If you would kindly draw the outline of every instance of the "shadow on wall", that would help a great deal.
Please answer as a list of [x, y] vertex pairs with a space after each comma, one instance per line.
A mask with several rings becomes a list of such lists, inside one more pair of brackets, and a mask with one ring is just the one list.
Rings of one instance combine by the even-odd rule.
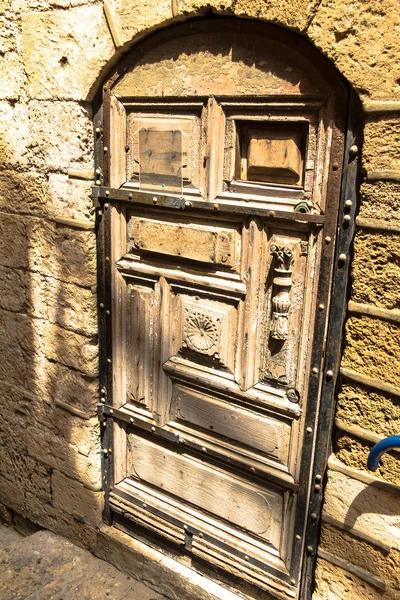
[[352, 480], [352, 486], [356, 489], [360, 490], [354, 497], [349, 506], [345, 518], [345, 525], [351, 528], [357, 527], [369, 532], [375, 537], [380, 537], [380, 531], [382, 534], [382, 541], [387, 541], [390, 545], [391, 541], [384, 539], [387, 534], [387, 530], [393, 528], [393, 533], [398, 536], [397, 532], [400, 522], [400, 498], [397, 492], [383, 489], [381, 483], [375, 482], [366, 485], [358, 481]]
[[[20, 172], [10, 167], [6, 157], [0, 157], [0, 368], [2, 424], [0, 430], [0, 502], [40, 525], [89, 547], [94, 546], [103, 503], [101, 484], [99, 423], [96, 414], [98, 357], [95, 286], [96, 282], [95, 233], [54, 223], [47, 174]], [[7, 147], [7, 140], [1, 140], [0, 148]]]

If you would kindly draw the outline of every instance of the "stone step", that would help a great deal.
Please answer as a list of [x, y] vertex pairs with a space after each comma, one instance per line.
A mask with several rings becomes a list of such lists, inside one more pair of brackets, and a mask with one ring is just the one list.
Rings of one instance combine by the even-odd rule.
[[163, 600], [160, 595], [122, 573], [112, 566], [66, 540], [48, 531], [40, 531], [26, 538], [22, 537], [11, 528], [0, 526], [0, 600], [154, 600]]

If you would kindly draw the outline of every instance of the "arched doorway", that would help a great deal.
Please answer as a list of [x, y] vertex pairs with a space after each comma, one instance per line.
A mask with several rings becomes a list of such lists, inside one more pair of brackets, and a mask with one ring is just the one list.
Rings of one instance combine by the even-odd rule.
[[[99, 239], [101, 364], [101, 412], [105, 419], [103, 446], [107, 517], [112, 523], [154, 544], [191, 557], [196, 568], [227, 573], [278, 598], [299, 596], [306, 554], [315, 554], [317, 509], [321, 502], [323, 469], [327, 451], [336, 355], [344, 303], [343, 292], [330, 328], [338, 328], [337, 338], [327, 335], [337, 244], [343, 165], [347, 165], [346, 140], [348, 89], [333, 67], [299, 36], [272, 26], [223, 18], [180, 24], [153, 35], [137, 47], [117, 68], [103, 88], [102, 116], [96, 126], [99, 162], [94, 193], [102, 209]], [[351, 230], [346, 217], [347, 244]]]

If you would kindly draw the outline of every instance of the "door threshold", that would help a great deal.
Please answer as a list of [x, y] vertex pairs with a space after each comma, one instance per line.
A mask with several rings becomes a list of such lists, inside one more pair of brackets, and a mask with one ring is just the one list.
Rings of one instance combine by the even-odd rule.
[[[202, 575], [192, 568], [154, 548], [142, 541], [112, 526], [103, 523], [100, 527], [96, 546], [94, 550], [95, 555], [112, 564], [131, 577], [144, 583], [152, 589], [170, 600], [253, 600], [255, 596], [253, 587], [253, 593], [237, 593], [229, 590], [210, 578]], [[274, 600], [272, 596], [260, 589], [255, 592], [262, 593], [262, 600]]]

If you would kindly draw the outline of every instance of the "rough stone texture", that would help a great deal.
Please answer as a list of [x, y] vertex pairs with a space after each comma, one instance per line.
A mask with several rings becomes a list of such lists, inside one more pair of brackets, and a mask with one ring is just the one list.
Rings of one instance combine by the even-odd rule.
[[30, 219], [27, 223], [29, 250], [29, 266], [32, 271], [36, 271], [48, 276], [67, 282], [72, 283], [86, 287], [90, 287], [96, 284], [96, 264], [95, 247], [96, 241], [94, 233], [90, 232], [75, 230], [68, 227], [36, 219]]
[[359, 578], [340, 568], [333, 565], [322, 559], [318, 559], [317, 563], [316, 578], [316, 590], [313, 596], [313, 600], [394, 600], [398, 599], [398, 591], [389, 589], [385, 592], [380, 591]]
[[400, 213], [400, 184], [386, 181], [378, 181], [361, 184], [360, 192], [361, 204], [359, 214], [361, 217], [397, 221]]
[[378, 307], [391, 309], [400, 307], [400, 247], [398, 234], [382, 233], [361, 230], [356, 234], [354, 242], [354, 259], [352, 265], [352, 300], [363, 303], [374, 305]]
[[29, 155], [28, 157], [30, 139], [28, 117], [28, 107], [24, 104], [15, 104], [5, 101], [0, 101], [0, 169], [27, 167]]
[[398, 524], [398, 517], [400, 509], [400, 495], [394, 491], [390, 492], [382, 489], [375, 484], [367, 484], [336, 471], [330, 470], [328, 474], [328, 483], [326, 488], [324, 510], [327, 515], [345, 523], [349, 527], [356, 527], [376, 539], [380, 539], [394, 549], [400, 550], [400, 534]]
[[121, 43], [123, 45], [130, 41], [139, 33], [146, 30], [150, 30], [156, 26], [172, 18], [172, 4], [171, 0], [158, 0], [156, 4], [151, 5], [147, 0], [108, 0], [109, 9], [114, 17]]
[[[226, 13], [230, 15], [234, 12], [235, 4], [232, 0], [211, 0], [206, 3], [202, 0], [180, 0], [178, 4], [179, 6], [179, 14], [188, 15], [195, 13], [208, 11], [209, 12], [211, 8], [213, 12], [220, 13]], [[236, 6], [239, 4], [237, 1]]]
[[394, 588], [400, 589], [400, 552], [396, 550], [391, 550], [389, 554], [366, 542], [355, 537], [349, 533], [330, 525], [324, 524], [322, 528], [321, 535], [320, 544], [323, 549], [340, 558], [350, 562], [358, 566], [376, 576], [381, 578]]
[[398, 100], [400, 82], [398, 66], [400, 57], [400, 50], [398, 42], [398, 30], [400, 23], [400, 17], [397, 0], [351, 0], [347, 3], [340, 0], [323, 0], [318, 8], [316, 15], [307, 31], [308, 38], [328, 56], [364, 99], [383, 100]]
[[[22, 62], [19, 55], [15, 51], [10, 51], [0, 55], [0, 99], [17, 100], [23, 89], [25, 75]], [[0, 50], [2, 45], [0, 41]]]
[[363, 166], [369, 171], [392, 170], [400, 170], [400, 118], [393, 118], [389, 119], [384, 117], [367, 120], [364, 131], [364, 139], [362, 156], [363, 162]]
[[102, 6], [98, 4], [93, 6], [84, 6], [67, 10], [55, 10], [47, 12], [31, 12], [22, 15], [22, 30], [23, 60], [28, 79], [27, 90], [29, 97], [43, 100], [68, 99], [83, 100], [90, 99], [93, 84], [103, 68], [114, 52], [114, 46], [105, 19]]
[[368, 376], [383, 379], [387, 382], [400, 387], [400, 356], [398, 351], [400, 342], [400, 325], [367, 317], [352, 317], [347, 321], [346, 330], [346, 346], [342, 362], [342, 366]]
[[0, 210], [7, 211], [36, 214], [45, 214], [48, 210], [48, 199], [47, 182], [44, 176], [39, 173], [21, 173], [9, 170], [0, 171]]
[[[56, 323], [65, 329], [90, 337], [97, 335], [97, 320], [96, 297], [91, 290], [74, 284], [66, 283], [45, 275], [36, 273], [30, 274], [31, 290], [28, 312], [37, 318], [44, 319], [50, 323]], [[2, 272], [0, 268], [0, 290], [2, 279]], [[10, 270], [6, 270], [6, 274], [10, 274]]]
[[104, 499], [103, 492], [95, 492], [87, 489], [79, 482], [54, 469], [51, 477], [52, 497], [52, 502], [53, 506], [73, 515], [78, 521], [87, 522], [95, 526], [100, 524]]
[[26, 224], [17, 216], [0, 213], [0, 265], [12, 268], [25, 268], [28, 266], [27, 247], [27, 237]]
[[[336, 456], [346, 465], [362, 471], [367, 471], [367, 462], [369, 453], [374, 444], [360, 440], [354, 439], [347, 435], [341, 433], [336, 441]], [[378, 469], [375, 473], [376, 476], [382, 478], [383, 480], [396, 485], [400, 485], [400, 463], [398, 453], [385, 453], [381, 458]]]
[[337, 409], [337, 418], [350, 425], [356, 425], [360, 427], [383, 436], [397, 435], [400, 430], [400, 398], [381, 392], [377, 392], [362, 386], [344, 383], [339, 394]]
[[29, 455], [47, 466], [58, 470], [67, 475], [76, 479], [85, 485], [90, 490], [101, 490], [100, 459], [100, 448], [94, 448], [87, 456], [85, 448], [82, 449], [78, 446], [74, 446], [58, 436], [57, 431], [46, 431], [43, 427], [41, 432], [40, 439], [36, 434], [36, 428], [29, 428], [27, 434], [27, 443]]
[[35, 373], [33, 357], [34, 355], [34, 347], [31, 327], [32, 323], [31, 319], [26, 316], [11, 312], [0, 310], [0, 338], [2, 342], [0, 346], [0, 380], [2, 380], [19, 385], [21, 381], [28, 385], [32, 385], [35, 379]]
[[44, 531], [36, 532], [26, 538], [21, 537], [13, 528], [0, 526], [0, 558], [2, 565], [2, 579], [0, 583], [0, 597], [9, 600], [17, 600], [23, 598], [39, 598], [43, 600], [61, 599], [66, 600], [75, 600], [81, 598], [87, 600], [103, 600], [108, 597], [117, 600], [161, 600], [161, 597], [142, 584], [131, 579], [103, 561], [94, 557], [90, 553], [79, 548], [49, 532]]
[[320, 0], [294, 0], [296, 1], [287, 0], [278, 3], [272, 0], [237, 0], [234, 4], [234, 13], [239, 16], [243, 16], [261, 19], [289, 27], [295, 30], [304, 31], [310, 23], [316, 12], [320, 3]]
[[29, 305], [29, 295], [30, 293], [29, 276], [26, 271], [7, 267], [0, 267], [0, 308], [10, 311], [17, 312], [25, 312]]
[[93, 157], [92, 153], [93, 143], [93, 128], [90, 107], [85, 107], [74, 102], [67, 102], [31, 101], [29, 105], [29, 124], [31, 136], [37, 143], [32, 161], [36, 168], [45, 167], [50, 171], [65, 170], [70, 167], [76, 169], [93, 167]]
[[70, 179], [67, 175], [56, 173], [50, 173], [48, 177], [49, 191], [51, 202], [49, 205], [49, 210], [53, 215], [85, 221], [93, 223], [94, 217], [94, 210], [91, 195], [91, 191], [93, 182], [76, 179]]
[[49, 360], [53, 362], [57, 362], [74, 370], [90, 376], [96, 376], [98, 370], [97, 337], [93, 339], [75, 333], [64, 329], [57, 325], [50, 324], [40, 320], [35, 320], [33, 324], [33, 332], [37, 346], [40, 344], [43, 355]]

